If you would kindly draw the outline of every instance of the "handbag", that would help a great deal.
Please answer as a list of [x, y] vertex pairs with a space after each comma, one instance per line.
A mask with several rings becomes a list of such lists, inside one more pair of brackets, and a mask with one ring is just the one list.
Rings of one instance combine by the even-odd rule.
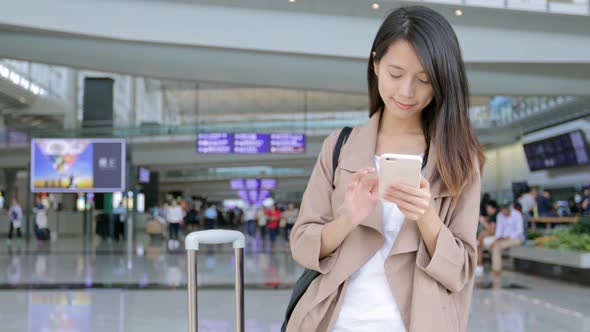
[[[285, 317], [281, 328], [281, 332], [285, 332], [290, 318], [295, 307], [314, 279], [320, 275], [320, 272], [306, 268], [302, 274], [295, 283], [291, 297], [287, 306]], [[333, 152], [332, 187], [335, 188], [334, 181], [335, 173], [338, 163], [341, 149], [353, 129], [349, 127], [344, 127], [340, 133]]]

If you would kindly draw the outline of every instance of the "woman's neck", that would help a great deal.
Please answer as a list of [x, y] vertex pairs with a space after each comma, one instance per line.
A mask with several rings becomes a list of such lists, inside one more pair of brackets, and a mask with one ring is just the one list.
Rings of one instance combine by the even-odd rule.
[[423, 131], [421, 122], [419, 117], [416, 117], [405, 119], [394, 118], [389, 111], [385, 108], [382, 112], [379, 128], [379, 134], [383, 136], [406, 135], [423, 135]]

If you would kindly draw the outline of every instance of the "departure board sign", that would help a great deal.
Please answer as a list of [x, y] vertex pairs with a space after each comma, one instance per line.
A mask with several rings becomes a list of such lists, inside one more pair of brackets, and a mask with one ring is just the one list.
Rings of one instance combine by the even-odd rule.
[[298, 154], [305, 153], [305, 149], [306, 141], [305, 134], [295, 133], [199, 133], [197, 136], [197, 152], [204, 154], [269, 154]]
[[268, 190], [238, 190], [237, 193], [240, 198], [246, 202], [251, 205], [262, 205], [262, 204], [265, 200], [271, 196], [271, 192]]
[[223, 154], [232, 153], [234, 149], [234, 134], [230, 133], [199, 133], [197, 139], [197, 149], [198, 153], [211, 154]]
[[31, 144], [31, 175], [30, 186], [32, 192], [106, 192], [123, 191], [125, 187], [125, 140], [119, 139], [32, 139]]
[[234, 137], [234, 153], [252, 154], [265, 153], [270, 153], [270, 134], [252, 133], [236, 133]]
[[230, 179], [230, 185], [231, 189], [236, 190], [260, 190], [258, 189], [267, 190], [272, 190], [276, 189], [277, 183], [277, 179]]
[[528, 164], [531, 171], [554, 168], [589, 164], [590, 160], [586, 143], [584, 137], [584, 133], [580, 130], [568, 133], [525, 144], [524, 148]]
[[270, 152], [280, 154], [296, 154], [305, 152], [305, 148], [306, 142], [304, 134], [282, 133], [272, 133], [270, 136]]

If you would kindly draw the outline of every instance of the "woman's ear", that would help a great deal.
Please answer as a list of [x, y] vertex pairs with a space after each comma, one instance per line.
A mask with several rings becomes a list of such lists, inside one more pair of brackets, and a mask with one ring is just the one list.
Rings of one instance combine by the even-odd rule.
[[376, 54], [376, 53], [374, 50], [372, 53], [372, 59], [374, 68], [374, 72], [377, 77], [379, 76], [378, 71], [379, 73], [379, 63], [375, 60]]

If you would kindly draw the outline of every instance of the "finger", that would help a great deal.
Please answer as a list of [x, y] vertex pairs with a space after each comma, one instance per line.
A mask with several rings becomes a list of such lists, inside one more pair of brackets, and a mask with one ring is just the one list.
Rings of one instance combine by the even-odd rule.
[[410, 220], [417, 220], [419, 219], [419, 215], [415, 213], [405, 210], [400, 209], [400, 210], [404, 216]]
[[425, 189], [430, 189], [430, 184], [427, 179], [423, 176], [421, 174], [420, 184], [420, 188]]
[[351, 181], [352, 184], [358, 184], [363, 175], [363, 170], [360, 170], [353, 174]]
[[407, 203], [419, 207], [417, 208], [426, 209], [430, 204], [430, 200], [422, 197], [416, 197], [405, 195], [401, 193], [397, 192], [398, 193], [392, 193], [390, 194], [392, 198], [398, 201], [406, 202]]
[[392, 194], [396, 195], [400, 195], [400, 197], [405, 197], [407, 196], [414, 197], [425, 200], [430, 201], [431, 195], [429, 190], [413, 188], [413, 187], [402, 184], [398, 184], [385, 189]]
[[363, 188], [364, 189], [368, 190], [372, 190], [379, 185], [379, 178], [376, 176], [372, 174], [368, 174], [368, 175], [364, 177], [361, 183]]
[[420, 215], [424, 214], [426, 210], [424, 207], [414, 205], [408, 202], [396, 199], [394, 199], [394, 201], [400, 210], [405, 210], [411, 213], [414, 213]]
[[354, 174], [352, 178], [352, 182], [358, 183], [362, 180], [364, 176], [375, 171], [373, 167], [367, 167], [358, 171]]

